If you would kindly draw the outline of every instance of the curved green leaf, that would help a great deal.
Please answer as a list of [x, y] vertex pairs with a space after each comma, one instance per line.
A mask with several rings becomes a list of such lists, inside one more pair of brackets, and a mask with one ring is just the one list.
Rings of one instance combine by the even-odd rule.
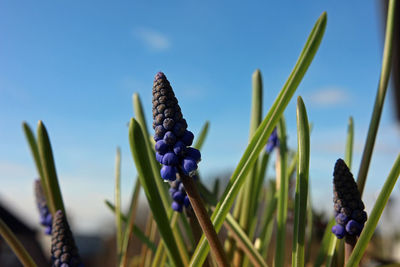
[[[211, 218], [216, 230], [219, 231], [241, 187], [245, 181], [246, 176], [255, 162], [273, 130], [303, 77], [316, 53], [323, 36], [326, 25], [327, 17], [325, 11], [317, 21], [295, 66], [288, 79], [267, 115], [258, 128], [250, 142], [233, 174], [227, 187]], [[201, 266], [206, 258], [209, 250], [209, 246], [203, 235], [192, 257], [190, 264], [192, 266]]]

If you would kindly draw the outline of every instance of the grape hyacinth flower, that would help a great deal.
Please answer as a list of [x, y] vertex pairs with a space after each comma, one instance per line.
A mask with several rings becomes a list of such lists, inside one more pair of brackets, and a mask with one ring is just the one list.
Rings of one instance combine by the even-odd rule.
[[52, 267], [83, 267], [83, 263], [82, 263], [69, 226], [66, 218], [62, 211], [58, 210], [55, 214], [53, 223], [52, 242], [51, 250], [52, 258]]
[[152, 91], [153, 95], [153, 127], [155, 131], [154, 138], [155, 141], [156, 159], [163, 165], [160, 172], [163, 179], [169, 181], [175, 181], [177, 172], [181, 171], [186, 175], [192, 176], [197, 168], [197, 164], [201, 158], [200, 152], [196, 149], [191, 147], [194, 137], [193, 133], [187, 130], [187, 125], [186, 121], [183, 117], [179, 105], [172, 88], [164, 73], [158, 72], [155, 77]]
[[334, 172], [334, 199], [333, 197], [334, 203], [336, 225], [332, 227], [332, 232], [340, 239], [346, 236], [359, 236], [367, 219], [367, 215], [364, 209], [365, 207], [363, 203], [355, 181], [352, 174], [345, 163], [342, 159], [338, 159], [335, 165]]
[[47, 235], [51, 235], [52, 229], [52, 216], [47, 205], [46, 198], [44, 194], [42, 185], [40, 180], [37, 178], [34, 182], [34, 188], [36, 201], [40, 216], [40, 222], [45, 228], [45, 234]]
[[279, 146], [279, 140], [277, 132], [277, 128], [275, 127], [269, 138], [267, 142], [266, 149], [267, 153], [271, 153], [274, 149], [274, 148]]
[[170, 195], [173, 200], [172, 205], [172, 209], [178, 212], [182, 212], [183, 208], [184, 207], [188, 208], [190, 206], [190, 202], [185, 190], [183, 183], [179, 180], [174, 181], [170, 183], [171, 186], [169, 190]]

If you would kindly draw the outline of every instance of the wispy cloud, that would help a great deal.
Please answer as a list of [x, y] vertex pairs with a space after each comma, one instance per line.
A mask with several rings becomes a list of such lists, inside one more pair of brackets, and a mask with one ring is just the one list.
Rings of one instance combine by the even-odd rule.
[[170, 48], [171, 44], [170, 39], [164, 34], [155, 30], [149, 28], [141, 27], [140, 28], [136, 28], [134, 31], [135, 36], [140, 39], [143, 43], [151, 49], [157, 51], [164, 51]]
[[309, 94], [308, 98], [309, 98], [312, 104], [320, 106], [331, 106], [346, 103], [350, 100], [350, 96], [348, 92], [344, 89], [336, 87], [328, 87], [326, 88], [322, 88], [313, 92]]

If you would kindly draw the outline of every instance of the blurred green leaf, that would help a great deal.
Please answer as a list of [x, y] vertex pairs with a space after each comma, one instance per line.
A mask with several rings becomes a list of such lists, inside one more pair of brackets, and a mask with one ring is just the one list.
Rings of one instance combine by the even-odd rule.
[[40, 160], [40, 156], [36, 139], [29, 125], [25, 122], [23, 122], [23, 129], [24, 133], [29, 145], [37, 170], [42, 185], [43, 191], [47, 201], [49, 200], [48, 186], [44, 177], [44, 175], [41, 162]]
[[172, 232], [166, 212], [160, 196], [160, 193], [155, 182], [155, 179], [150, 161], [149, 152], [147, 146], [146, 138], [138, 122], [132, 118], [129, 127], [129, 138], [132, 155], [134, 160], [141, 184], [143, 188], [153, 215], [158, 227], [159, 231], [167, 250], [170, 260], [177, 266], [184, 266], [183, 262], [176, 243], [176, 240]]
[[199, 150], [201, 150], [202, 147], [207, 136], [209, 128], [209, 121], [206, 121], [201, 130], [199, 134], [193, 147]]
[[[143, 138], [149, 154], [149, 161], [153, 175], [152, 177], [158, 189], [158, 192], [165, 210], [166, 209], [169, 220], [172, 221], [173, 215], [174, 213], [171, 207], [171, 199], [168, 194], [167, 183], [164, 183], [160, 175], [160, 164], [156, 161], [154, 147], [150, 141], [154, 138]], [[151, 135], [147, 132], [147, 128], [145, 119], [143, 109], [139, 95], [136, 92], [133, 96], [133, 104], [136, 117], [139, 125], [143, 125], [142, 130], [145, 137], [149, 137]], [[179, 251], [182, 257], [183, 262], [186, 266], [188, 264], [189, 258], [183, 236], [179, 228], [175, 224], [171, 224], [173, 233], [176, 240]], [[189, 225], [185, 217], [181, 216], [182, 221], [185, 221], [184, 224]], [[190, 231], [186, 233], [189, 237], [191, 233]], [[187, 226], [183, 229], [187, 230]]]
[[66, 214], [60, 189], [57, 176], [52, 150], [48, 134], [45, 126], [42, 121], [39, 121], [37, 130], [38, 142], [38, 148], [45, 182], [42, 186], [47, 186], [47, 190], [49, 198], [47, 201], [47, 203], [53, 216], [57, 210], [61, 210], [65, 214]]
[[123, 266], [127, 266], [127, 251], [129, 243], [130, 240], [132, 235], [135, 231], [135, 224], [134, 224], [139, 200], [140, 188], [141, 188], [140, 183], [140, 179], [136, 177], [136, 180], [131, 200], [131, 202], [129, 210], [129, 216], [125, 229], [123, 237], [121, 255], [122, 253], [122, 262]]
[[388, 6], [388, 12], [386, 24], [386, 29], [384, 47], [381, 74], [377, 94], [375, 100], [374, 107], [369, 126], [367, 137], [357, 178], [357, 182], [358, 188], [362, 196], [366, 181], [370, 163], [374, 146], [382, 112], [385, 97], [389, 81], [392, 62], [393, 42], [395, 18], [396, 0], [390, 0]]
[[121, 192], [120, 184], [121, 174], [120, 176], [121, 162], [121, 153], [119, 148], [118, 147], [116, 152], [115, 175], [115, 205], [116, 213], [115, 211], [116, 232], [116, 245], [117, 249], [118, 261], [120, 262], [122, 255], [122, 227], [121, 218], [119, 215], [121, 212], [121, 199], [120, 190]]
[[[333, 242], [332, 239], [336, 239], [336, 236], [332, 233], [331, 229], [335, 224], [335, 218], [332, 218], [327, 225], [325, 229], [322, 241], [314, 263], [314, 267], [318, 267], [322, 266], [326, 259], [328, 254], [329, 248], [332, 247]], [[333, 247], [335, 247], [334, 244]]]
[[267, 266], [267, 265], [264, 260], [260, 253], [254, 247], [251, 241], [243, 230], [233, 217], [229, 212], [226, 218], [226, 221], [228, 229], [232, 231], [238, 238], [239, 239], [241, 244], [242, 244], [242, 248], [246, 254], [248, 256], [253, 259], [255, 265], [258, 266]]
[[299, 156], [298, 160], [297, 177], [298, 190], [296, 192], [298, 203], [295, 204], [295, 209], [298, 209], [298, 221], [295, 221], [294, 227], [297, 227], [297, 235], [295, 236], [296, 248], [294, 266], [304, 266], [305, 262], [304, 258], [305, 252], [305, 234], [306, 230], [307, 208], [307, 204], [309, 181], [309, 169], [310, 147], [310, 136], [308, 119], [306, 109], [302, 99], [299, 95], [297, 105], [297, 124], [298, 146], [298, 150]]
[[284, 266], [285, 262], [286, 231], [286, 227], [288, 207], [289, 176], [287, 174], [287, 154], [286, 137], [287, 139], [286, 126], [283, 115], [279, 121], [277, 129], [279, 141], [279, 152], [277, 162], [278, 167], [279, 165], [279, 176], [277, 173], [277, 182], [279, 181], [278, 191], [277, 192], [278, 196], [277, 211], [277, 235], [276, 239], [275, 262], [275, 266], [279, 267]]
[[[144, 243], [154, 252], [156, 252], [157, 246], [151, 241], [150, 240], [138, 226], [134, 224], [133, 227], [132, 231], [135, 236], [139, 238], [140, 241]], [[104, 201], [107, 207], [114, 213], [115, 213], [115, 206], [108, 200], [106, 200]], [[122, 213], [120, 213], [121, 220], [126, 223], [128, 222], [128, 218]]]

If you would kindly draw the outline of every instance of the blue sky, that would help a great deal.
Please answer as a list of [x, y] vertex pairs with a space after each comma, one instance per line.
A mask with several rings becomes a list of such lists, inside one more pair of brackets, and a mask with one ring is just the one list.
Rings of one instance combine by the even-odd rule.
[[[151, 87], [155, 72], [162, 70], [170, 80], [191, 130], [197, 133], [207, 119], [211, 124], [210, 133], [205, 145], [200, 170], [208, 178], [235, 167], [247, 143], [251, 95], [251, 76], [256, 67], [262, 71], [264, 85], [264, 116], [270, 107], [289, 74], [315, 21], [324, 10], [328, 13], [327, 29], [319, 51], [295, 95], [303, 96], [313, 128], [310, 169], [313, 197], [328, 208], [331, 204], [331, 178], [333, 165], [336, 159], [343, 156], [347, 120], [351, 114], [355, 121], [355, 136], [354, 174], [357, 171], [375, 96], [381, 65], [383, 28], [378, 1], [344, 1], [332, 3], [322, 1], [274, 2], [257, 1], [216, 3], [212, 1], [175, 1], [168, 3], [141, 1], [42, 1], [33, 3], [28, 1], [1, 1], [0, 6], [0, 182], [0, 199], [15, 208], [24, 218], [37, 217], [33, 202], [32, 181], [37, 174], [21, 129], [21, 121], [27, 121], [34, 129], [38, 120], [43, 120], [49, 131], [65, 201], [72, 217], [81, 218], [73, 222], [80, 231], [103, 229], [96, 221], [112, 219], [102, 202], [104, 198], [112, 199], [115, 149], [119, 145], [122, 150], [124, 201], [130, 197], [135, 172], [129, 149], [127, 124], [133, 113], [131, 101], [133, 92], [138, 92], [142, 99], [149, 124], [151, 123]], [[388, 92], [367, 186], [367, 194], [373, 196], [382, 184], [400, 150], [399, 133], [392, 111], [391, 92]], [[296, 124], [295, 101], [291, 101], [285, 113], [289, 134], [289, 146], [296, 148]]]

